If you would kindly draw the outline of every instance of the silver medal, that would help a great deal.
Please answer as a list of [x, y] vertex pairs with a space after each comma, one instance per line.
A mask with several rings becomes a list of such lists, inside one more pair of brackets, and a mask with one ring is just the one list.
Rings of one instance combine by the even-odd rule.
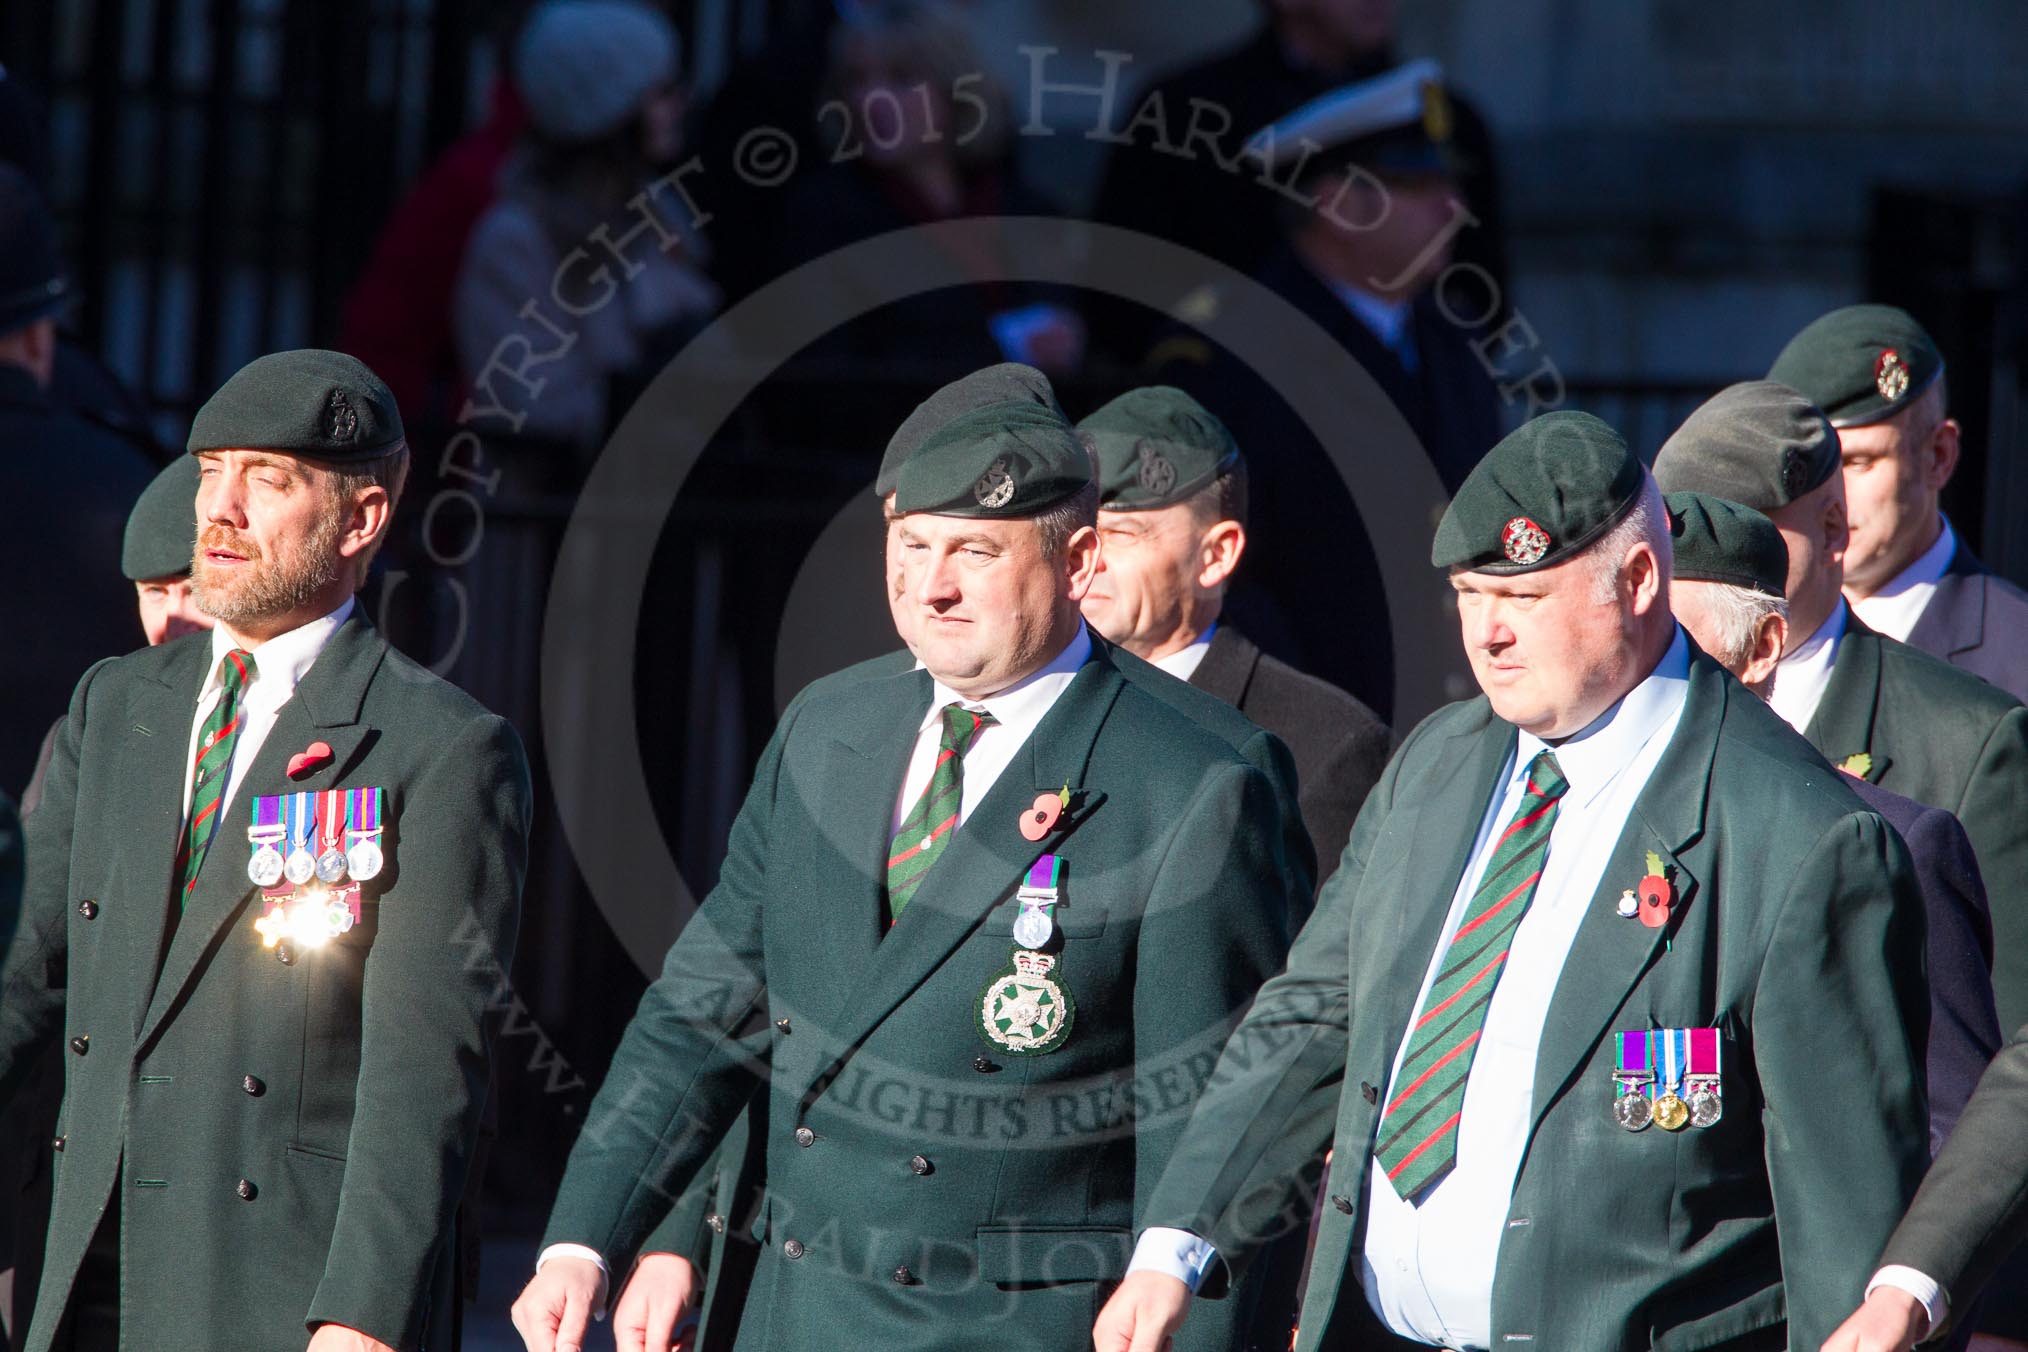
[[373, 838], [364, 838], [353, 841], [346, 855], [346, 864], [350, 877], [356, 881], [369, 881], [381, 872], [384, 860], [381, 848]]
[[1637, 1132], [1649, 1126], [1653, 1120], [1652, 1106], [1646, 1094], [1637, 1090], [1615, 1097], [1613, 1111], [1616, 1120], [1624, 1129]]
[[346, 856], [334, 847], [324, 851], [315, 861], [315, 873], [318, 880], [327, 884], [334, 884], [343, 880], [346, 875]]
[[1720, 1120], [1723, 1111], [1722, 1099], [1715, 1086], [1701, 1083], [1692, 1087], [1688, 1100], [1691, 1124], [1699, 1128], [1708, 1128]]
[[299, 886], [309, 883], [316, 874], [316, 860], [306, 848], [298, 846], [287, 857], [283, 868], [284, 877], [291, 883]]
[[284, 861], [281, 853], [272, 843], [264, 843], [253, 853], [248, 866], [248, 876], [255, 885], [263, 888], [272, 887], [282, 879], [284, 872]]
[[1024, 906], [1013, 926], [1013, 938], [1020, 947], [1033, 950], [1042, 948], [1051, 937], [1054, 931], [1053, 921], [1048, 909]]

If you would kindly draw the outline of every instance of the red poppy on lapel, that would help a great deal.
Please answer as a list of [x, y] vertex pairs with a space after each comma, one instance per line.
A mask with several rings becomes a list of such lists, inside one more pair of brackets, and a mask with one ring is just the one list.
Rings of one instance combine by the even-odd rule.
[[323, 766], [332, 759], [333, 753], [328, 743], [320, 740], [311, 743], [305, 750], [292, 756], [287, 766], [288, 777], [295, 778], [307, 774]]
[[1673, 887], [1668, 876], [1669, 868], [1655, 852], [1647, 853], [1648, 874], [1642, 878], [1638, 886], [1639, 916], [1643, 924], [1652, 928], [1667, 924], [1673, 899]]

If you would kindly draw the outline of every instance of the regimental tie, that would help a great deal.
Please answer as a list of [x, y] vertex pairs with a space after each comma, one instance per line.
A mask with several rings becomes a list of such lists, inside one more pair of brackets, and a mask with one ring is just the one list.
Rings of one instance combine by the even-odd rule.
[[1544, 750], [1530, 763], [1527, 788], [1511, 821], [1496, 841], [1480, 882], [1440, 964], [1437, 975], [1411, 1028], [1394, 1095], [1383, 1111], [1375, 1154], [1397, 1194], [1410, 1200], [1453, 1169], [1467, 1080], [1489, 1007], [1518, 928], [1532, 900], [1543, 869], [1559, 803], [1569, 786], [1551, 753]]
[[898, 920], [924, 878], [945, 850], [957, 824], [962, 795], [962, 758], [982, 729], [997, 722], [991, 712], [970, 710], [955, 702], [942, 709], [943, 729], [935, 764], [928, 784], [907, 813], [893, 839], [885, 872], [889, 923]]
[[251, 653], [233, 648], [220, 660], [221, 695], [200, 730], [194, 766], [188, 823], [177, 854], [178, 905], [186, 904], [216, 829], [234, 751], [242, 723], [244, 689], [256, 676], [256, 663]]

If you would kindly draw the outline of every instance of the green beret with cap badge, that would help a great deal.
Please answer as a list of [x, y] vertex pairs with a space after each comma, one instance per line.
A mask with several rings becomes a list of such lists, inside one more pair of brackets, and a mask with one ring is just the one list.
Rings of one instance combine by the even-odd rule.
[[896, 512], [997, 519], [1030, 518], [1066, 500], [1092, 482], [1091, 459], [1074, 429], [1062, 417], [1034, 403], [1008, 400], [960, 415], [931, 436], [901, 467], [896, 488]]
[[1499, 442], [1471, 472], [1440, 520], [1431, 553], [1432, 565], [1500, 575], [1527, 573], [1566, 561], [1606, 534], [1638, 501], [1646, 477], [1641, 463], [1617, 432], [1595, 416], [1575, 411], [1555, 411], [1531, 419]]
[[1889, 418], [1923, 395], [1944, 369], [1943, 357], [1931, 337], [1909, 313], [1893, 306], [1867, 304], [1844, 307], [1819, 317], [1794, 336], [1777, 357], [1767, 377], [1797, 390], [1820, 407], [1834, 427], [1862, 426]]
[[1225, 425], [1188, 394], [1171, 386], [1149, 386], [1128, 391], [1086, 417], [1077, 429], [1091, 438], [1099, 455], [1100, 508], [1110, 511], [1149, 511], [1189, 500], [1239, 463], [1239, 448]]
[[186, 448], [192, 453], [238, 449], [271, 450], [343, 464], [370, 461], [387, 455], [403, 443], [404, 432], [394, 398], [385, 384], [360, 360], [338, 352], [310, 349], [265, 354], [240, 369], [197, 411]]
[[1673, 541], [1674, 577], [1681, 581], [1705, 581], [1734, 585], [1777, 598], [1785, 596], [1788, 568], [1788, 549], [1778, 529], [1767, 516], [1745, 505], [1704, 493], [1680, 492], [1665, 495]]
[[1723, 498], [1769, 513], [1814, 491], [1840, 471], [1838, 436], [1818, 407], [1794, 389], [1769, 381], [1750, 381], [1727, 387], [1695, 410], [1658, 450], [1653, 472], [1664, 492], [1701, 492]]
[[896, 430], [886, 448], [875, 481], [875, 495], [884, 499], [894, 491], [901, 466], [935, 433], [961, 415], [996, 403], [1026, 401], [1064, 418], [1049, 378], [1039, 369], [1020, 363], [1000, 363], [974, 372], [944, 385], [916, 407]]
[[162, 469], [140, 495], [129, 515], [124, 532], [121, 566], [124, 577], [135, 582], [188, 574], [192, 567], [197, 527], [195, 503], [200, 481], [200, 464], [194, 457], [180, 456]]

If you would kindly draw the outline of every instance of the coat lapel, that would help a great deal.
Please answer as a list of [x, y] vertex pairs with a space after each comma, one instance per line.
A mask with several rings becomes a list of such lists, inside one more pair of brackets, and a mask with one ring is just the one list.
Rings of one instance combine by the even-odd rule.
[[1203, 657], [1188, 683], [1237, 708], [1241, 706], [1261, 655], [1259, 648], [1229, 624], [1221, 623], [1215, 631]]
[[960, 827], [911, 900], [903, 918], [880, 940], [870, 970], [854, 974], [860, 987], [842, 1008], [837, 1026], [839, 1052], [848, 1052], [917, 988], [1017, 885], [1032, 861], [1073, 834], [1101, 806], [1103, 795], [1077, 796], [1055, 832], [1042, 842], [1029, 842], [1019, 831], [1018, 818], [1039, 793], [1082, 784], [1094, 740], [1125, 682], [1095, 646], [1094, 655], [1071, 682], [1022, 749]]
[[[1548, 1010], [1538, 1050], [1530, 1137], [1552, 1105], [1581, 1072], [1620, 1009], [1690, 908], [1698, 903], [1698, 881], [1685, 866], [1680, 853], [1702, 834], [1712, 766], [1729, 692], [1725, 675], [1709, 658], [1694, 654], [1685, 707], [1671, 744], [1658, 761], [1626, 822], [1573, 942]], [[1675, 892], [1669, 923], [1653, 928], [1617, 914], [1618, 897], [1648, 873], [1647, 853], [1661, 856]]]
[[1906, 639], [1911, 646], [1948, 656], [1982, 647], [1986, 588], [1983, 575], [1986, 571], [1960, 540], [1948, 568]]
[[[145, 1048], [189, 986], [226, 928], [242, 914], [254, 891], [245, 871], [247, 852], [243, 831], [234, 824], [246, 821], [254, 796], [333, 788], [352, 770], [377, 733], [359, 721], [365, 691], [388, 649], [382, 637], [356, 611], [333, 636], [283, 708], [235, 790], [183, 910], [138, 1029], [137, 1048]], [[332, 748], [333, 757], [320, 769], [291, 781], [286, 773], [289, 760], [312, 740], [322, 740]], [[249, 930], [244, 941], [255, 942]]]
[[1848, 613], [1846, 633], [1840, 638], [1831, 676], [1818, 707], [1805, 732], [1806, 739], [1834, 765], [1843, 766], [1852, 756], [1864, 754], [1872, 759], [1864, 778], [1877, 784], [1889, 761], [1872, 750], [1872, 737], [1879, 697], [1882, 638]]

